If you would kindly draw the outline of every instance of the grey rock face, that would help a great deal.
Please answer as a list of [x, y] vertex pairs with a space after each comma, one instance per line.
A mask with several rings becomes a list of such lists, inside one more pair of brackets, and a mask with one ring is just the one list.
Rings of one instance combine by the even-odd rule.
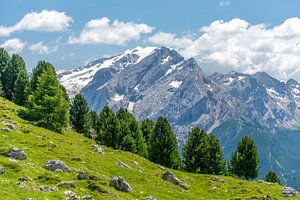
[[172, 172], [168, 171], [164, 172], [163, 176], [163, 180], [173, 183], [173, 184], [178, 186], [186, 190], [190, 189], [189, 188], [186, 184], [179, 180]]
[[291, 187], [284, 187], [282, 191], [282, 195], [285, 197], [292, 197], [297, 195], [297, 191], [293, 188]]
[[131, 186], [130, 187], [129, 183], [127, 183], [123, 177], [113, 177], [110, 181], [110, 186], [111, 186], [117, 189], [118, 190], [126, 192], [133, 192], [133, 190]]
[[11, 149], [6, 153], [6, 156], [14, 159], [21, 160], [25, 160], [26, 158], [26, 157], [25, 153], [21, 150], [15, 147]]
[[60, 170], [64, 172], [69, 172], [67, 173], [71, 172], [71, 169], [65, 165], [62, 161], [56, 160], [51, 160], [47, 162], [43, 167], [48, 170], [51, 171], [55, 171]]

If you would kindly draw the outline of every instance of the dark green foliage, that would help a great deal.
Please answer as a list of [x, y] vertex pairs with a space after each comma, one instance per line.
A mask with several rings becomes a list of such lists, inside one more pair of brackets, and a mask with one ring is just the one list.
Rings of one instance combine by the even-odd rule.
[[70, 120], [71, 124], [77, 132], [87, 134], [90, 128], [89, 115], [89, 108], [87, 103], [83, 96], [79, 94], [77, 94], [74, 99], [71, 106], [70, 113]]
[[[2, 84], [0, 80], [0, 98], [2, 96], [3, 92]], [[1, 76], [0, 79], [1, 81]]]
[[20, 69], [19, 74], [18, 72], [17, 78], [14, 85], [13, 95], [12, 98], [13, 102], [19, 105], [25, 105], [29, 92], [29, 78], [26, 70], [24, 69]]
[[89, 113], [90, 121], [90, 125], [92, 129], [97, 130], [98, 128], [98, 124], [99, 118], [96, 112], [91, 110]]
[[110, 147], [117, 149], [119, 146], [120, 140], [120, 136], [121, 132], [120, 129], [120, 125], [119, 121], [116, 116], [111, 110], [108, 106], [105, 106], [100, 114], [99, 120], [98, 137], [97, 139], [103, 144]]
[[156, 123], [154, 128], [153, 133], [149, 140], [149, 146], [148, 150], [149, 154], [149, 159], [152, 161], [171, 168], [176, 168], [180, 167], [180, 160], [178, 150], [177, 141], [175, 136], [166, 118], [162, 117], [159, 117]]
[[233, 153], [232, 154], [231, 159], [229, 165], [229, 169], [232, 175], [244, 178], [247, 180], [255, 178], [258, 176], [258, 170], [259, 158], [256, 145], [255, 145], [254, 141], [249, 138], [251, 137], [246, 136], [238, 143], [237, 148], [237, 150]]
[[0, 48], [0, 77], [1, 77], [3, 73], [9, 62], [10, 58], [9, 54], [2, 48]]
[[278, 176], [275, 172], [271, 171], [266, 175], [265, 180], [267, 182], [277, 183], [280, 184], [280, 180]]
[[65, 87], [61, 85], [61, 87], [63, 94], [64, 97], [67, 102], [70, 102], [69, 95], [68, 97], [67, 91]]
[[[55, 73], [55, 70], [53, 66], [49, 63], [45, 61], [39, 61], [36, 67], [34, 68], [32, 72], [31, 83], [31, 91], [34, 92], [36, 90], [38, 82], [39, 77], [41, 76], [44, 71], [51, 71]], [[62, 87], [61, 85], [60, 87]]]
[[120, 123], [120, 128], [121, 132], [120, 137], [120, 143], [119, 145], [121, 149], [132, 152], [145, 157], [147, 156], [147, 146], [145, 142], [145, 139], [141, 130], [140, 129], [139, 124], [131, 113], [126, 109], [121, 108], [117, 113], [117, 117]]
[[198, 128], [193, 128], [189, 135], [188, 139], [186, 143], [183, 148], [183, 153], [185, 168], [188, 172], [198, 173], [213, 174], [223, 174], [225, 171], [225, 161], [223, 155], [223, 153], [218, 140], [215, 136], [211, 135], [209, 137], [205, 131]]
[[65, 100], [63, 92], [59, 83], [57, 79], [56, 80], [56, 75], [55, 71], [53, 67], [47, 67], [37, 78], [37, 82], [36, 87], [32, 94], [29, 97], [28, 105], [29, 109], [29, 114], [30, 118], [36, 120], [40, 126], [59, 132], [61, 132], [63, 126], [67, 125], [69, 118], [69, 103]]
[[141, 124], [141, 130], [145, 139], [148, 144], [149, 140], [149, 139], [152, 134], [155, 127], [155, 123], [151, 120], [150, 119], [146, 119], [142, 121]]
[[20, 72], [26, 71], [26, 67], [24, 62], [22, 58], [18, 55], [14, 54], [11, 59], [4, 71], [2, 77], [2, 84], [4, 93], [4, 97], [5, 97], [10, 100], [12, 100], [13, 92], [14, 92], [15, 82]]

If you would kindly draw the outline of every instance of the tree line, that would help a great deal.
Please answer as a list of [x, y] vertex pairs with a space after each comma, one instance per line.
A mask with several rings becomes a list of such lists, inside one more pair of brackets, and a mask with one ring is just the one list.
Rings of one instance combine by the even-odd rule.
[[[138, 122], [132, 114], [126, 109], [122, 108], [115, 113], [106, 105], [99, 115], [94, 111], [90, 110], [87, 102], [82, 95], [78, 94], [70, 101], [65, 89], [57, 80], [55, 68], [50, 63], [40, 60], [30, 75], [27, 72], [25, 63], [21, 56], [14, 54], [10, 57], [4, 49], [0, 48], [0, 95], [17, 104], [27, 108], [20, 114], [28, 120], [33, 121], [39, 126], [58, 132], [62, 132], [63, 128], [70, 124], [76, 131], [94, 139], [99, 143], [113, 148], [131, 152], [144, 157], [154, 162], [170, 168], [179, 169], [194, 173], [225, 175], [229, 175], [243, 178], [248, 180], [256, 178], [258, 174], [259, 158], [256, 145], [252, 139], [246, 136], [237, 144], [237, 148], [232, 154], [230, 160], [226, 163], [219, 140], [212, 134], [208, 135], [204, 130], [197, 128], [193, 128], [189, 134], [188, 138], [182, 149], [182, 159], [181, 159], [176, 138], [168, 121], [165, 117], [159, 117], [155, 122], [149, 119]], [[266, 180], [272, 182], [280, 182], [278, 177], [275, 172], [271, 172], [266, 176]]]

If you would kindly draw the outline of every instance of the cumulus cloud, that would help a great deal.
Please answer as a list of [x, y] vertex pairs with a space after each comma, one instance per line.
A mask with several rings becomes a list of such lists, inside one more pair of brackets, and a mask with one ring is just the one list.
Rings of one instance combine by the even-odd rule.
[[0, 46], [2, 48], [3, 48], [11, 54], [15, 53], [19, 53], [23, 50], [25, 46], [25, 42], [22, 41], [18, 38], [14, 38], [7, 40], [3, 43]]
[[182, 35], [180, 37], [170, 33], [162, 33], [160, 32], [149, 38], [149, 41], [157, 45], [162, 45], [171, 47], [180, 51], [186, 57], [195, 57], [201, 66], [209, 72], [219, 71], [220, 72], [226, 72], [234, 70], [246, 73], [253, 73], [259, 71], [265, 71], [279, 78], [284, 79], [292, 77], [300, 77], [300, 18], [289, 18], [279, 25], [274, 27], [270, 27], [264, 24], [259, 24], [253, 25], [242, 19], [233, 19], [229, 21], [225, 21], [219, 20], [212, 22], [209, 26], [205, 26], [199, 29], [198, 37], [192, 39]]
[[148, 25], [144, 24], [139, 24], [131, 22], [123, 22], [115, 19], [112, 23], [107, 17], [105, 17], [98, 19], [93, 19], [89, 21], [81, 32], [79, 37], [71, 36], [68, 41], [69, 44], [112, 44], [121, 45], [131, 40], [138, 40], [143, 33], [151, 33], [154, 28]]
[[24, 30], [38, 31], [45, 32], [59, 32], [67, 30], [70, 26], [72, 22], [73, 21], [71, 17], [66, 15], [64, 12], [59, 12], [55, 10], [44, 10], [40, 12], [32, 12], [28, 13], [18, 22], [14, 25], [10, 26], [0, 26], [0, 36], [9, 36], [11, 33]]
[[50, 47], [49, 47], [43, 44], [45, 43], [41, 42], [38, 42], [36, 43], [35, 43], [29, 46], [28, 49], [35, 53], [40, 54], [49, 54], [54, 52], [58, 50], [58, 45]]
[[230, 5], [230, 1], [228, 0], [222, 0], [219, 2], [219, 6], [224, 7], [225, 6], [229, 6]]

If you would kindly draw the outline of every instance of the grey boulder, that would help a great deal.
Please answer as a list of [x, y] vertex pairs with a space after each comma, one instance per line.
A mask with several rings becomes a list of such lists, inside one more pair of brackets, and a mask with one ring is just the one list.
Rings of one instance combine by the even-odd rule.
[[291, 187], [284, 187], [282, 191], [282, 195], [285, 197], [292, 197], [297, 195], [297, 191], [293, 188]]
[[6, 154], [7, 157], [13, 158], [18, 160], [22, 160], [26, 159], [26, 157], [25, 153], [21, 150], [15, 147], [13, 148], [11, 148]]
[[173, 183], [173, 184], [178, 186], [186, 190], [189, 189], [189, 186], [188, 186], [176, 177], [172, 172], [168, 171], [164, 172], [163, 176], [163, 180]]
[[48, 170], [51, 171], [61, 171], [70, 173], [71, 171], [71, 169], [65, 165], [62, 161], [56, 160], [51, 160], [47, 162], [43, 167]]
[[114, 187], [118, 190], [126, 192], [133, 192], [133, 190], [131, 186], [127, 183], [123, 177], [113, 177], [110, 181], [110, 186]]

